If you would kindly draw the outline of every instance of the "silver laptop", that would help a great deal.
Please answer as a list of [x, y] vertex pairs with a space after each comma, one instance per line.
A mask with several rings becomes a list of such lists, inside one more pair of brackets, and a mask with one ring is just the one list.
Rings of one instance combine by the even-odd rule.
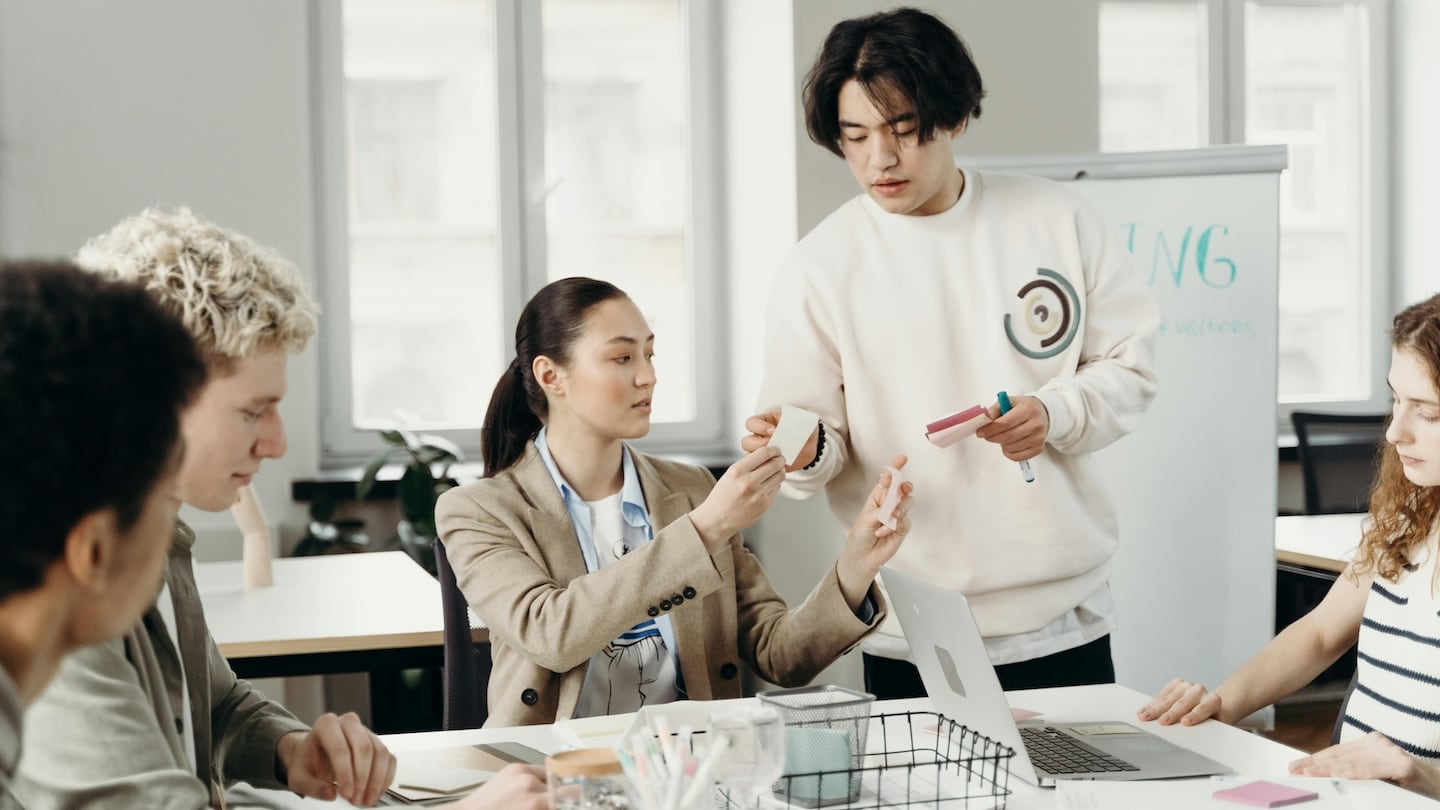
[[1048, 724], [1038, 720], [1016, 723], [966, 599], [961, 593], [945, 590], [889, 568], [882, 569], [883, 580], [932, 703], [941, 714], [1015, 749], [1019, 755], [1011, 763], [1011, 772], [1028, 783], [1052, 788], [1057, 780], [1142, 780], [1211, 775], [1230, 772], [1230, 768], [1122, 721], [1103, 720], [1081, 723]]

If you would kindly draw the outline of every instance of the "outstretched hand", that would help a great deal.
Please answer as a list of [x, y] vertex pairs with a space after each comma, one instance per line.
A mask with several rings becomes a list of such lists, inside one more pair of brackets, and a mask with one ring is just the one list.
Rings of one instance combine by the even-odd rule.
[[[892, 512], [898, 524], [893, 530], [881, 522], [892, 515], [882, 515], [881, 510], [891, 483], [892, 473], [887, 468], [881, 475], [860, 513], [848, 532], [845, 546], [836, 565], [841, 590], [853, 611], [863, 600], [880, 568], [893, 557], [911, 528], [909, 513], [912, 503], [913, 482], [905, 481], [900, 488], [901, 499]], [[903, 454], [894, 458], [890, 466], [898, 470], [903, 468], [909, 459]]]

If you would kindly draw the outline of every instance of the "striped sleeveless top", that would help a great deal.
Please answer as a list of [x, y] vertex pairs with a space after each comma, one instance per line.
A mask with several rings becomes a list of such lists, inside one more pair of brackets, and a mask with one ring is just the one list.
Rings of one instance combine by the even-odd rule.
[[1433, 534], [1412, 556], [1412, 569], [1403, 571], [1397, 583], [1375, 577], [1366, 603], [1358, 643], [1357, 684], [1347, 704], [1341, 732], [1340, 742], [1356, 739], [1371, 731], [1379, 731], [1399, 747], [1429, 764], [1440, 764], [1440, 599], [1432, 586], [1437, 555], [1437, 534]]

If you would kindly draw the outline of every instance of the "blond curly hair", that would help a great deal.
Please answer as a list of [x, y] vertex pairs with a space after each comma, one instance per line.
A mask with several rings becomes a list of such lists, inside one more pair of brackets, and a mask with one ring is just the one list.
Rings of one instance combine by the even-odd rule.
[[316, 331], [317, 306], [305, 289], [296, 268], [273, 252], [244, 236], [200, 219], [184, 206], [170, 212], [152, 207], [115, 225], [110, 231], [92, 239], [78, 252], [75, 262], [86, 269], [114, 278], [138, 282], [180, 318], [194, 337], [210, 367], [223, 373], [230, 371], [236, 362], [264, 348], [277, 347], [290, 352], [301, 351]]

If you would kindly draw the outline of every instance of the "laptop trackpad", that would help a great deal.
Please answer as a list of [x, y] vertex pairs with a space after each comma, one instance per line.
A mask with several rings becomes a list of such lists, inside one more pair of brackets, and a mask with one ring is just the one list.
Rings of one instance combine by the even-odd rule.
[[1074, 739], [1094, 747], [1139, 769], [1139, 773], [1123, 776], [1117, 774], [1115, 778], [1166, 778], [1178, 776], [1203, 775], [1227, 772], [1228, 768], [1197, 753], [1154, 735], [1123, 723], [1086, 723], [1060, 726], [1072, 734]]

